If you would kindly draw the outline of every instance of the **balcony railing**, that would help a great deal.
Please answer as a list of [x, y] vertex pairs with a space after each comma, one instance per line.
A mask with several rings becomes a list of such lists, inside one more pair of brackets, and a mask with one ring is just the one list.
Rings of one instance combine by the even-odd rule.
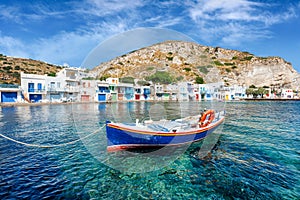
[[80, 90], [80, 88], [78, 87], [66, 87], [65, 90], [67, 92], [79, 92]]
[[40, 89], [28, 88], [28, 92], [33, 93], [43, 93], [47, 91], [44, 89]]
[[69, 87], [61, 88], [53, 87], [49, 87], [47, 91], [50, 92], [78, 92], [80, 91], [79, 87]]
[[110, 93], [110, 90], [106, 89], [107, 90], [96, 90], [97, 93]]
[[63, 92], [66, 90], [63, 88], [50, 87], [50, 89], [49, 87], [47, 91], [52, 92]]

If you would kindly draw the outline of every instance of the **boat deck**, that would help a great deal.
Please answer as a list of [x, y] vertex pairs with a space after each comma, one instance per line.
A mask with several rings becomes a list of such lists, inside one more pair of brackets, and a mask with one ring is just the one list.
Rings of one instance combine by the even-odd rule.
[[[196, 115], [198, 116], [191, 116], [175, 120], [167, 120], [163, 119], [158, 121], [147, 120], [142, 123], [138, 123], [138, 121], [135, 123], [112, 123], [115, 125], [119, 127], [121, 127], [129, 129], [133, 129], [138, 131], [159, 132], [171, 133], [180, 132], [185, 132], [189, 131], [200, 130], [198, 122], [200, 117], [200, 115]], [[212, 124], [213, 124], [219, 120], [220, 115], [211, 123]]]

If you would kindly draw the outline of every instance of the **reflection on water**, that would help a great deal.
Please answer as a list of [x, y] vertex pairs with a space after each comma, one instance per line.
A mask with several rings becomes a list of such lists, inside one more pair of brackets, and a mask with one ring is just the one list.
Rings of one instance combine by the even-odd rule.
[[[82, 138], [96, 131], [96, 133], [80, 142], [58, 148], [40, 148], [28, 147], [0, 138], [0, 199], [40, 199], [44, 198], [55, 199], [114, 199], [232, 199], [299, 199], [300, 195], [299, 149], [300, 135], [299, 131], [300, 123], [300, 105], [294, 102], [239, 102], [226, 104], [227, 117], [223, 127], [221, 137], [214, 137], [201, 143], [192, 144], [184, 153], [178, 149], [172, 150], [172, 154], [165, 156], [145, 153], [127, 152], [107, 153], [105, 132], [102, 128], [106, 120], [134, 122], [136, 118], [143, 120], [159, 116], [170, 119], [198, 114], [199, 110], [212, 107], [218, 110], [224, 108], [225, 104], [221, 102], [182, 103], [176, 102], [171, 103], [163, 102], [156, 104], [152, 102], [129, 102], [131, 103], [50, 105], [39, 106], [0, 107], [0, 133], [10, 137], [27, 143], [52, 145], [61, 144]], [[198, 150], [209, 142], [216, 143], [212, 152], [203, 160], [199, 159]], [[129, 173], [135, 170], [145, 173]]]

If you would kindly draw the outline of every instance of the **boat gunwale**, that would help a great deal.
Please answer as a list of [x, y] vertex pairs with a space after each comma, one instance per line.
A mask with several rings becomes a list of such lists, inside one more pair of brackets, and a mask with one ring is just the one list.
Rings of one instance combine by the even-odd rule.
[[188, 131], [182, 131], [173, 133], [173, 132], [152, 131], [146, 131], [138, 130], [126, 127], [123, 127], [119, 125], [115, 125], [117, 124], [112, 122], [107, 123], [107, 125], [108, 127], [124, 131], [132, 132], [133, 133], [150, 135], [161, 136], [180, 136], [187, 135], [198, 134], [214, 128], [215, 127], [219, 125], [225, 120], [225, 116], [223, 116], [214, 123], [212, 123], [205, 127], [199, 129]]

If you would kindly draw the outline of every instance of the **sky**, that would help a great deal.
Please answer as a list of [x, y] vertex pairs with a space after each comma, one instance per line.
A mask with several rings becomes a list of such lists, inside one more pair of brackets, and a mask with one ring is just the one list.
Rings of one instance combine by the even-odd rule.
[[[161, 38], [172, 39], [172, 31], [191, 39], [201, 45], [210, 46], [249, 52], [257, 56], [279, 56], [291, 63], [296, 70], [300, 73], [300, 0], [187, 0], [183, 1], [177, 0], [72, 0], [0, 0], [0, 53], [9, 56], [27, 58], [44, 61], [53, 64], [77, 67], [83, 67], [87, 57], [100, 45], [104, 46], [105, 42], [124, 33], [145, 28], [167, 30], [160, 33]], [[103, 59], [112, 59], [108, 49], [119, 48], [121, 42], [112, 46], [108, 46]], [[137, 42], [126, 39], [122, 42]], [[151, 39], [148, 33], [147, 38]]]

